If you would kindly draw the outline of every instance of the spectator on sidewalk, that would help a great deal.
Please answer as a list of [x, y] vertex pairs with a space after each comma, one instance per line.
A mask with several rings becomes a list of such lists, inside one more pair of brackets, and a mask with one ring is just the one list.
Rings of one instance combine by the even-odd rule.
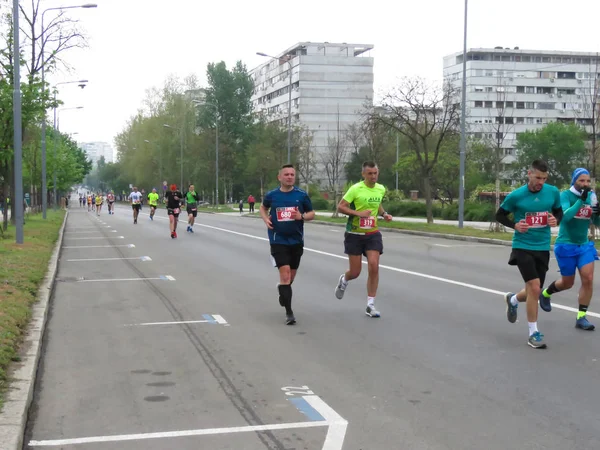
[[254, 209], [255, 199], [251, 193], [248, 198], [249, 207], [249, 211], [250, 213], [254, 213]]

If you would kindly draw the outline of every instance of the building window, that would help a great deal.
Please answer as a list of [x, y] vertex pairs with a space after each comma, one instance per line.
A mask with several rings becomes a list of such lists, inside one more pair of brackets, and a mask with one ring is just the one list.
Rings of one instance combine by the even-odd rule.
[[474, 92], [483, 92], [484, 90], [484, 88], [480, 86], [475, 86], [474, 88]]
[[516, 119], [516, 123], [519, 124], [524, 124], [524, 118], [522, 117], [517, 117]]
[[526, 93], [531, 93], [531, 94], [535, 93], [535, 87], [531, 86], [527, 86], [529, 87], [526, 87]]
[[505, 117], [505, 124], [514, 124], [514, 118], [512, 117]]
[[514, 102], [512, 101], [506, 101], [505, 104], [506, 108], [514, 108]]
[[505, 108], [504, 107], [504, 102], [502, 101], [497, 101], [496, 104], [496, 108], [501, 109]]
[[525, 109], [525, 102], [516, 102], [516, 108], [519, 109]]
[[491, 101], [485, 101], [485, 108], [493, 108], [493, 102]]
[[576, 73], [574, 72], [559, 72], [558, 71], [557, 76], [559, 79], [575, 79], [576, 77]]
[[542, 124], [543, 122], [542, 118], [535, 118], [535, 123], [538, 124]]
[[532, 124], [534, 123], [534, 119], [530, 117], [527, 117], [526, 120], [526, 124]]
[[493, 92], [493, 87], [485, 87], [485, 92], [489, 93]]
[[474, 107], [478, 108], [482, 108], [483, 106], [483, 101], [475, 101], [475, 103]]
[[535, 107], [535, 106], [534, 102], [526, 102], [525, 105], [525, 109], [534, 109]]
[[517, 86], [517, 93], [525, 93], [525, 86]]
[[537, 104], [537, 109], [546, 110], [550, 110], [555, 109], [555, 103], [545, 102], [541, 102]]

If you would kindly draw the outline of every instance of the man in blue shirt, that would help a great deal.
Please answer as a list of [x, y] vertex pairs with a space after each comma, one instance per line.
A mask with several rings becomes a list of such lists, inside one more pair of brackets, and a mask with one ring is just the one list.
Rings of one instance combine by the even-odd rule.
[[295, 186], [295, 170], [292, 164], [282, 166], [278, 175], [280, 187], [267, 193], [260, 207], [260, 214], [267, 227], [271, 250], [271, 255], [274, 266], [278, 268], [280, 277], [278, 288], [280, 305], [286, 309], [286, 324], [293, 325], [296, 321], [291, 307], [292, 299], [292, 290], [291, 285], [296, 275], [303, 252], [304, 238], [304, 221], [312, 220], [315, 214], [308, 194]]
[[[547, 347], [537, 326], [538, 308], [538, 299], [545, 280], [550, 256], [551, 236], [551, 227], [557, 226], [563, 216], [560, 200], [560, 191], [554, 186], [545, 184], [548, 177], [548, 166], [546, 162], [541, 160], [534, 160], [528, 172], [528, 184], [517, 189], [509, 194], [505, 199], [496, 214], [496, 218], [498, 222], [515, 230], [513, 237], [512, 250], [508, 264], [517, 266], [525, 283], [525, 288], [516, 294], [512, 293], [506, 294], [507, 318], [510, 323], [516, 322], [518, 302], [526, 302], [526, 309], [529, 328], [529, 334], [528, 345], [537, 349], [543, 349]], [[508, 218], [512, 212], [514, 220]]]

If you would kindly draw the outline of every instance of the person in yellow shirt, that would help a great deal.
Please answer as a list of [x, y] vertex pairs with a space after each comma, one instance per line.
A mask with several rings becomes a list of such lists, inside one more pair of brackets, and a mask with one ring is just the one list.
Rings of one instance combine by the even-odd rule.
[[97, 193], [95, 198], [95, 202], [97, 217], [98, 215], [99, 217], [103, 202], [103, 198], [101, 193]]
[[151, 193], [148, 194], [148, 203], [150, 207], [150, 220], [153, 220], [154, 215], [158, 204], [159, 196], [156, 191], [156, 188], [153, 188]]

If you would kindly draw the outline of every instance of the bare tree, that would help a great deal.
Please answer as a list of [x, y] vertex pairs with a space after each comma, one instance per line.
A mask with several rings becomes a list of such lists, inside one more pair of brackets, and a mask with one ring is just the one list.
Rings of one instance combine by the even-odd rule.
[[[337, 124], [337, 130], [336, 135], [328, 137], [328, 145], [326, 151], [321, 154], [321, 161], [327, 178], [328, 186], [328, 190], [333, 193], [334, 202], [337, 206], [338, 199], [339, 185], [343, 172], [347, 158], [348, 148], [344, 134], [340, 130], [339, 108], [338, 107]], [[337, 207], [332, 217], [338, 217]]]
[[369, 149], [370, 157], [376, 164], [381, 164], [383, 155], [385, 152], [389, 143], [390, 128], [381, 122], [372, 117], [367, 117], [365, 121], [362, 124], [362, 132], [366, 145]]
[[457, 90], [447, 81], [442, 87], [433, 86], [420, 78], [404, 78], [397, 87], [385, 95], [382, 102], [382, 106], [386, 112], [382, 114], [374, 112], [372, 117], [383, 124], [396, 130], [407, 138], [410, 147], [410, 151], [414, 152], [419, 167], [427, 209], [427, 223], [433, 223], [433, 217], [431, 179], [433, 170], [437, 164], [440, 150], [444, 141], [456, 133], [459, 120], [460, 104], [458, 100]]
[[[358, 155], [361, 148], [365, 145], [364, 122], [356, 122], [346, 127], [346, 136], [347, 142], [353, 155]], [[364, 120], [368, 120], [368, 116], [367, 118]]]
[[305, 185], [307, 193], [309, 190], [310, 183], [316, 171], [316, 160], [314, 142], [314, 133], [309, 130], [305, 127], [302, 128], [298, 127], [293, 135], [295, 140], [296, 158], [297, 169], [299, 177], [299, 183]]

